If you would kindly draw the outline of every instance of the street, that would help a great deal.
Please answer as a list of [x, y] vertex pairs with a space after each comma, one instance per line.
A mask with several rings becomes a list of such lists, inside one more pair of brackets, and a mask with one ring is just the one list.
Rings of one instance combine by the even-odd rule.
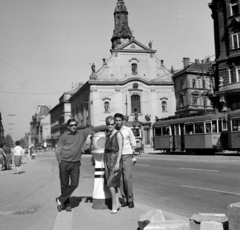
[[[240, 165], [238, 156], [198, 156], [143, 154], [137, 157], [137, 163], [134, 167], [133, 176], [135, 202], [141, 204], [189, 218], [195, 213], [202, 212], [226, 213], [227, 204], [238, 202], [240, 198], [240, 181], [239, 177]], [[57, 211], [55, 202], [55, 198], [60, 194], [60, 188], [58, 174], [58, 169], [54, 153], [38, 153], [36, 159], [28, 161], [22, 168], [23, 173], [18, 176], [13, 170], [0, 172], [1, 190], [0, 205], [0, 229], [9, 230], [20, 229], [29, 230], [39, 230], [52, 229], [57, 216]], [[91, 196], [94, 168], [91, 164], [90, 159], [90, 155], [82, 155], [81, 177], [78, 189], [74, 192], [73, 196], [86, 195]], [[88, 180], [89, 188], [80, 185], [84, 180]]]
[[138, 157], [138, 162], [134, 168], [134, 189], [135, 199], [142, 203], [187, 217], [191, 217], [192, 214], [201, 212], [210, 213], [226, 213], [228, 204], [232, 203], [239, 202], [240, 198], [240, 179], [239, 175], [240, 171], [240, 164], [238, 156], [201, 156], [197, 155], [193, 156], [185, 155], [153, 155], [148, 157], [142, 156]]

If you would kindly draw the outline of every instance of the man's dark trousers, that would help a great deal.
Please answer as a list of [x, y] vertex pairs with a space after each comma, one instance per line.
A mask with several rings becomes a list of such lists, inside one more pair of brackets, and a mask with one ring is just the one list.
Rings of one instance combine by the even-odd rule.
[[[80, 165], [81, 165], [80, 161], [74, 162], [70, 162], [64, 161], [62, 160], [59, 164], [59, 172], [61, 187], [61, 195], [59, 198], [59, 200], [64, 207], [71, 205], [69, 199], [69, 198], [73, 192], [78, 186], [80, 173]], [[69, 185], [69, 177], [71, 182]]]

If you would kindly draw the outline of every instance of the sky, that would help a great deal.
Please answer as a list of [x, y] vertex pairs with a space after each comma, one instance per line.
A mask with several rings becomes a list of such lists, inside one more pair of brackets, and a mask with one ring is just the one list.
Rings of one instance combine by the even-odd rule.
[[[102, 58], [110, 58], [111, 39], [114, 27], [114, 18], [113, 13], [118, 0], [0, 0], [0, 26], [1, 30], [0, 41], [0, 109], [5, 135], [11, 134], [14, 141], [18, 140], [30, 130], [31, 117], [37, 112], [37, 105], [44, 104], [53, 107], [58, 103], [60, 97], [63, 93], [72, 89], [72, 84], [88, 81], [91, 73], [91, 63], [95, 64], [97, 71], [103, 64]], [[147, 46], [149, 41], [153, 40], [153, 49], [157, 50], [156, 57], [164, 61], [164, 65], [169, 69], [173, 66], [175, 70], [183, 67], [182, 57], [189, 57], [191, 62], [197, 59], [203, 60], [210, 55], [214, 61], [214, 45], [213, 22], [208, 4], [212, 0], [124, 0], [129, 13], [129, 26], [136, 40]]]

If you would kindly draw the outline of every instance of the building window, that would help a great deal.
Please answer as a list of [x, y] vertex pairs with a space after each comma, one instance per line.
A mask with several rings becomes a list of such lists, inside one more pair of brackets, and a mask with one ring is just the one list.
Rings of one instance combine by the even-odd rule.
[[192, 79], [192, 88], [196, 88], [196, 79]]
[[203, 78], [202, 83], [202, 88], [205, 89], [206, 89], [206, 82]]
[[164, 101], [162, 103], [162, 112], [167, 112], [167, 103], [168, 102]]
[[239, 14], [238, 1], [239, 0], [231, 0], [230, 2], [230, 6], [231, 16]]
[[180, 82], [180, 90], [183, 89], [184, 89], [184, 81], [182, 79]]
[[197, 106], [197, 104], [198, 96], [194, 95], [192, 95], [192, 104], [193, 106]]
[[135, 75], [138, 73], [137, 69], [137, 65], [138, 64], [134, 63], [132, 65], [132, 74]]
[[104, 103], [104, 107], [105, 113], [109, 113], [110, 112], [110, 108], [108, 107], [110, 107], [110, 103], [107, 101], [105, 102]]
[[180, 97], [180, 107], [183, 107], [184, 105], [184, 96], [182, 94]]
[[232, 36], [232, 45], [233, 49], [235, 49], [240, 48], [240, 33], [233, 33]]
[[231, 82], [229, 83], [233, 83], [237, 82], [236, 70], [234, 66], [233, 68], [231, 68], [229, 72], [230, 74], [230, 80]]
[[141, 113], [141, 107], [140, 96], [138, 95], [132, 95], [131, 98], [131, 112], [134, 113]]
[[203, 103], [204, 109], [207, 105], [207, 100], [205, 96], [203, 99]]

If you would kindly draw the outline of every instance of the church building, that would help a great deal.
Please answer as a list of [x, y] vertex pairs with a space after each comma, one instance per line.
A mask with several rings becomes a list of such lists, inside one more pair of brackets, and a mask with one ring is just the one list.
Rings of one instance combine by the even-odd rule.
[[[72, 111], [72, 116], [78, 120], [83, 125], [91, 125], [95, 126], [105, 124], [105, 118], [116, 113], [122, 113], [128, 121], [137, 121], [144, 127], [150, 128], [156, 117], [161, 118], [175, 114], [176, 104], [175, 100], [174, 85], [172, 78], [172, 74], [168, 71], [164, 65], [164, 61], [156, 58], [156, 50], [153, 49], [151, 41], [147, 46], [141, 43], [133, 37], [132, 33], [129, 26], [128, 11], [123, 0], [118, 0], [114, 13], [115, 28], [111, 40], [111, 57], [107, 60], [103, 59], [103, 65], [99, 70], [95, 70], [94, 63], [92, 66], [92, 72], [89, 79], [70, 99]], [[146, 144], [150, 142], [149, 130], [145, 133], [143, 129], [143, 138]]]

